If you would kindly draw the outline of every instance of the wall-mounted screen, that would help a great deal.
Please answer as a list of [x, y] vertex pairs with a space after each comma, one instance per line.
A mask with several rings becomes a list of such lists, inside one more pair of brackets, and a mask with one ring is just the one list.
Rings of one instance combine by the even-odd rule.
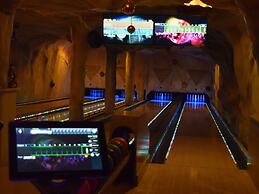
[[161, 17], [156, 19], [155, 26], [155, 35], [156, 43], [159, 44], [166, 44], [185, 45], [200, 46], [204, 45], [206, 37], [207, 30], [207, 26], [206, 17], [194, 16], [188, 16], [183, 17]]
[[[134, 16], [119, 15], [115, 16], [110, 16], [104, 17], [103, 22], [103, 35], [105, 43], [114, 43], [135, 44], [152, 44], [153, 42], [152, 37], [153, 39], [153, 31], [154, 23], [152, 19], [147, 17], [141, 16]], [[130, 26], [134, 26], [134, 29], [129, 29]]]
[[10, 174], [12, 179], [26, 179], [57, 178], [67, 178], [71, 176], [87, 176], [97, 174], [103, 174], [106, 169], [105, 162], [106, 152], [105, 150], [106, 146], [103, 127], [100, 123], [78, 122], [67, 122], [62, 123], [52, 122], [14, 122], [10, 124]]

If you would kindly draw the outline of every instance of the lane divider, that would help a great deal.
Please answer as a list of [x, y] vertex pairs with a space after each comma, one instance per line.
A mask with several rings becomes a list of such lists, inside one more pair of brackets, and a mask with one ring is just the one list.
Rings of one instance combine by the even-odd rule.
[[154, 151], [154, 153], [151, 159], [152, 162], [154, 158], [155, 157], [157, 152], [165, 138], [165, 137], [168, 132], [168, 131], [171, 127], [172, 123], [175, 119], [175, 118], [178, 114], [179, 111], [181, 107], [181, 105], [178, 105], [178, 107], [174, 114], [172, 118], [169, 122], [169, 123], [166, 128], [166, 130], [164, 130], [162, 137], [161, 137], [159, 142]]
[[170, 145], [167, 152], [165, 159], [167, 160], [168, 157], [174, 141], [178, 128], [183, 114], [185, 108], [186, 102], [185, 102], [181, 111], [177, 124], [175, 128], [174, 133], [172, 139], [170, 143]]
[[162, 113], [166, 108], [172, 104], [172, 101], [168, 103], [156, 116], [148, 123], [148, 128], [151, 124], [152, 126], [152, 124]]
[[230, 154], [231, 157], [235, 164], [237, 164], [237, 163], [228, 145], [219, 127], [210, 109], [208, 106], [207, 102], [206, 105], [206, 106], [215, 124], [222, 139], [227, 149]]

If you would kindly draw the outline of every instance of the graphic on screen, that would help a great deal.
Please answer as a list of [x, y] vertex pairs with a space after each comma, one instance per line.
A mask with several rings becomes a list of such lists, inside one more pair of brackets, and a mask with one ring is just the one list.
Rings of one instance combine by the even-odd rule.
[[63, 171], [97, 170], [101, 170], [103, 168], [100, 154], [100, 150], [98, 136], [98, 128], [16, 128], [17, 152], [17, 168], [19, 172], [28, 172]]
[[201, 23], [190, 19], [188, 21], [184, 19], [174, 18], [176, 17], [171, 17], [162, 21], [156, 22], [155, 25], [155, 31], [156, 39], [157, 43], [162, 43], [182, 45], [187, 45], [200, 46], [204, 45], [206, 32], [207, 28], [207, 24], [205, 22]]
[[[153, 27], [154, 23], [152, 19], [147, 19], [143, 17], [135, 16], [116, 16], [118, 17], [109, 18], [105, 18], [103, 21], [103, 33], [104, 39], [106, 43], [117, 43], [136, 44], [150, 44], [152, 43], [153, 31]], [[135, 31], [132, 33], [128, 32], [128, 27], [131, 26], [131, 25], [135, 27]]]

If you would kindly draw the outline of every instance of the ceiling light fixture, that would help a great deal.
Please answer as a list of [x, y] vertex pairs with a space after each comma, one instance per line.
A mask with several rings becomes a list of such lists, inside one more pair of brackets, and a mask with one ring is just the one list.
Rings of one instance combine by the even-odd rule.
[[188, 3], [184, 3], [184, 5], [189, 6], [200, 6], [206, 8], [206, 7], [211, 8], [213, 7], [210, 5], [208, 5], [200, 0], [192, 0]]
[[127, 0], [127, 1], [123, 6], [121, 10], [122, 12], [123, 13], [127, 15], [132, 15], [135, 11], [135, 5], [134, 0]]

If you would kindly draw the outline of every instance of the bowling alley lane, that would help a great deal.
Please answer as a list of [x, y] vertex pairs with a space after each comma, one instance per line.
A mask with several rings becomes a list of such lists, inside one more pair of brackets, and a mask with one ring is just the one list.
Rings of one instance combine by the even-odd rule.
[[[68, 121], [69, 119], [69, 105], [64, 103], [69, 103], [68, 100], [63, 100], [61, 101], [53, 102], [49, 102], [43, 103], [42, 107], [39, 107], [42, 105], [37, 104], [33, 104], [25, 105], [21, 106], [15, 119], [16, 120], [20, 120], [41, 121]], [[87, 99], [89, 98], [85, 99], [83, 110], [84, 110], [84, 117], [87, 118], [103, 111], [105, 106], [104, 99], [105, 98], [93, 99]], [[117, 100], [115, 104], [116, 108], [117, 107], [123, 106], [124, 102], [123, 100]], [[66, 105], [61, 107], [57, 107], [57, 105], [62, 105], [60, 104]], [[45, 108], [49, 107], [47, 110]], [[52, 106], [51, 108], [48, 106]], [[38, 110], [43, 110], [41, 111]]]
[[142, 116], [143, 122], [144, 122], [148, 125], [151, 125], [155, 120], [157, 115], [158, 117], [159, 115], [159, 113], [162, 112], [163, 108], [169, 104], [171, 102], [169, 101], [155, 101], [151, 100], [129, 111], [125, 111], [118, 114], [131, 115], [140, 114], [144, 114], [143, 118]]
[[240, 194], [257, 193], [256, 189], [246, 171], [238, 170], [227, 149], [209, 112], [206, 104], [186, 103], [183, 111], [173, 144], [169, 153], [169, 156], [164, 165], [158, 164], [150, 164], [146, 172], [140, 182], [138, 187], [128, 192], [128, 194], [149, 194], [161, 193], [165, 194], [174, 193], [180, 194], [189, 193], [202, 193], [206, 194], [211, 193], [238, 193]]

